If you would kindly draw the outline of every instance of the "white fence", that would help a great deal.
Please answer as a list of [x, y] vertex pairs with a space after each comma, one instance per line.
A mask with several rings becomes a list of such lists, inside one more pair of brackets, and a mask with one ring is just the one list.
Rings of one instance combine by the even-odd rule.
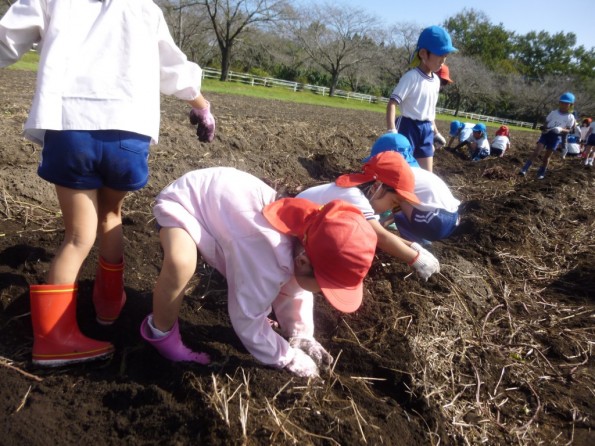
[[[329, 95], [330, 89], [325, 87], [267, 77], [262, 77], [241, 73], [237, 73], [230, 71], [227, 78], [228, 81], [247, 84], [252, 86], [277, 87], [285, 88], [293, 90], [294, 92], [307, 90], [323, 96]], [[457, 117], [474, 121], [482, 121], [530, 128], [534, 127], [532, 123], [513, 120], [459, 111]], [[340, 90], [336, 89], [333, 96], [350, 100], [357, 100], [361, 102], [376, 103], [388, 103], [388, 98]], [[203, 68], [203, 78], [208, 78], [219, 79], [222, 71], [210, 68]], [[455, 115], [455, 110], [442, 108], [436, 108], [437, 113], [448, 115]]]

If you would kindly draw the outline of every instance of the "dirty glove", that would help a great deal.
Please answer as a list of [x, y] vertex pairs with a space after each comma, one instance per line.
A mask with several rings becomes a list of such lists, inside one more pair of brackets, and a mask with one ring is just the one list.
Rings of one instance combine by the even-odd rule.
[[427, 250], [417, 243], [412, 243], [411, 248], [418, 252], [418, 255], [414, 258], [413, 262], [409, 264], [412, 268], [414, 268], [420, 277], [426, 281], [431, 275], [440, 271], [440, 265], [437, 259]]
[[214, 139], [215, 131], [215, 120], [210, 110], [210, 102], [207, 101], [207, 107], [202, 109], [192, 108], [189, 114], [189, 118], [192, 125], [197, 125], [197, 135], [200, 142], [210, 142]]
[[325, 370], [329, 368], [333, 361], [333, 357], [324, 349], [320, 343], [313, 338], [309, 337], [289, 337], [289, 343], [291, 347], [301, 350], [311, 357], [319, 368]]
[[446, 144], [446, 140], [445, 139], [440, 133], [436, 132], [434, 135], [434, 142], [441, 146], [443, 146]]
[[285, 367], [288, 371], [300, 377], [318, 377], [319, 375], [318, 368], [312, 358], [298, 348], [292, 348], [295, 352], [294, 358], [288, 363]]

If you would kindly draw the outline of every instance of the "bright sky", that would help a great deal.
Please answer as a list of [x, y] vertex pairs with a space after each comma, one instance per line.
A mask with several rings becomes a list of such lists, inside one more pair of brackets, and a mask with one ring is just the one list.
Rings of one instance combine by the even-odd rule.
[[595, 4], [592, 0], [575, 0], [567, 2], [556, 0], [492, 0], [488, 1], [450, 0], [334, 0], [336, 5], [347, 4], [364, 10], [370, 14], [381, 18], [386, 25], [405, 22], [418, 24], [422, 27], [442, 24], [444, 20], [457, 14], [465, 8], [472, 8], [479, 11], [483, 11], [494, 25], [503, 24], [504, 29], [523, 35], [531, 31], [546, 31], [552, 34], [559, 32], [574, 32], [577, 37], [577, 45], [582, 45], [588, 49], [595, 48], [595, 36], [593, 8]]

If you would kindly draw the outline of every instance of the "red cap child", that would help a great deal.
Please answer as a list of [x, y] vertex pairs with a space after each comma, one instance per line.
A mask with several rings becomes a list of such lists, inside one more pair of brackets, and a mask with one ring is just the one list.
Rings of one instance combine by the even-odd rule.
[[311, 262], [316, 280], [325, 298], [338, 310], [349, 313], [358, 309], [362, 302], [363, 288], [363, 281], [371, 265], [375, 252], [377, 237], [371, 226], [367, 223], [359, 209], [341, 200], [334, 200], [322, 206], [302, 198], [284, 198], [265, 206], [263, 213], [268, 222], [279, 232], [297, 237], [304, 247], [305, 251]]

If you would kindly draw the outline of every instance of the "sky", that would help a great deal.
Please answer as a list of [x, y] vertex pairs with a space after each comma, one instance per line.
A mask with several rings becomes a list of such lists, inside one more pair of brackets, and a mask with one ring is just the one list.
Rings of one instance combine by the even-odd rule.
[[595, 33], [593, 9], [595, 3], [591, 0], [582, 0], [566, 2], [558, 0], [474, 0], [351, 0], [334, 0], [333, 4], [340, 5], [344, 4], [364, 10], [369, 14], [381, 18], [385, 25], [400, 23], [412, 23], [419, 24], [421, 28], [433, 25], [440, 25], [447, 19], [461, 12], [464, 8], [482, 11], [490, 18], [490, 22], [494, 25], [502, 24], [505, 30], [512, 31], [522, 35], [532, 31], [546, 31], [553, 35], [559, 32], [573, 32], [577, 37], [577, 45], [583, 45], [587, 49], [595, 48]]

